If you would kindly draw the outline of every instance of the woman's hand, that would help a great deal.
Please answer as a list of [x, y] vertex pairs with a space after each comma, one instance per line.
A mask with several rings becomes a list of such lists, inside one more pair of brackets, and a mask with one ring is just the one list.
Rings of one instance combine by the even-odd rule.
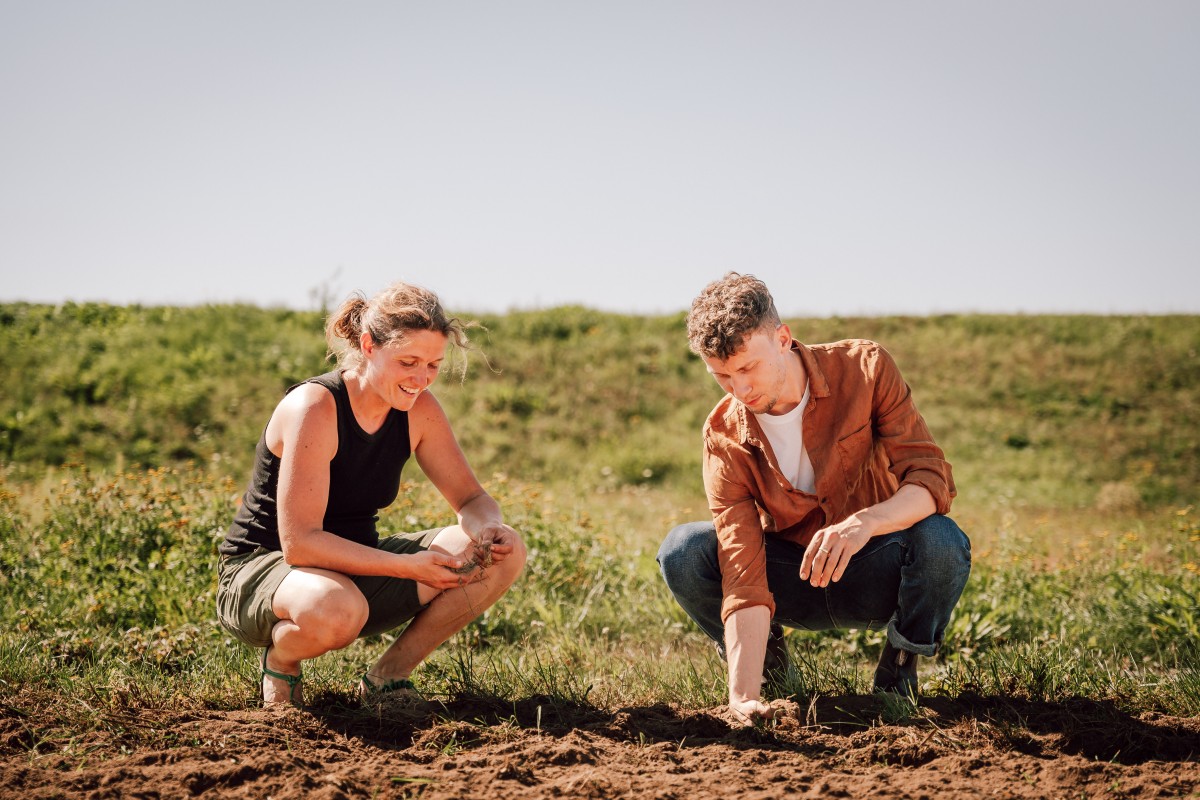
[[402, 577], [408, 578], [435, 589], [442, 590], [458, 587], [470, 582], [469, 576], [454, 571], [465, 564], [463, 559], [431, 550], [421, 552], [405, 556], [408, 573]]
[[500, 562], [513, 552], [514, 547], [513, 543], [517, 537], [516, 531], [506, 523], [493, 521], [482, 524], [475, 530], [468, 529], [464, 523], [464, 529], [478, 547], [485, 547], [490, 550], [492, 562]]

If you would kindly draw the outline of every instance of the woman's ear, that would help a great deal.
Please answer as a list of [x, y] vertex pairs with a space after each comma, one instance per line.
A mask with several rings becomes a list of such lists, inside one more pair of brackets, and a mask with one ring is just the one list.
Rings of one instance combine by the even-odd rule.
[[369, 332], [363, 331], [360, 336], [360, 351], [365, 355], [370, 355], [373, 350], [375, 344]]

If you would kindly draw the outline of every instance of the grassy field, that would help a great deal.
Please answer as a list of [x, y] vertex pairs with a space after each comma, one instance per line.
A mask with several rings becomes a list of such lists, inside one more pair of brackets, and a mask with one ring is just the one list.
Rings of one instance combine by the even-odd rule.
[[[286, 385], [325, 369], [320, 315], [242, 307], [164, 308], [0, 305], [0, 508], [0, 703], [25, 715], [23, 748], [81, 747], [83, 731], [126, 725], [138, 710], [177, 707], [237, 710], [257, 703], [256, 657], [214, 624], [215, 546], [231, 517], [259, 430]], [[894, 354], [954, 468], [960, 493], [952, 513], [972, 538], [976, 564], [940, 657], [922, 669], [923, 691], [933, 697], [1001, 696], [1043, 701], [1095, 699], [1132, 711], [1200, 716], [1200, 435], [1200, 317], [947, 317], [794, 320], [793, 332], [805, 341], [876, 338]], [[711, 648], [669, 598], [652, 557], [670, 526], [707, 515], [699, 478], [699, 427], [721, 393], [686, 347], [682, 317], [632, 317], [563, 308], [484, 317], [466, 379], [437, 387], [469, 458], [531, 547], [528, 571], [508, 597], [431, 658], [414, 677], [432, 697], [528, 698], [604, 708], [662, 702], [695, 709], [719, 705], [725, 696], [724, 674]], [[796, 667], [790, 688], [796, 698], [866, 693], [882, 634], [876, 630], [788, 635]], [[364, 641], [307, 665], [308, 695], [349, 699], [352, 682], [383, 644]], [[446, 523], [449, 511], [412, 464], [400, 500], [382, 517], [383, 530], [418, 529]]]

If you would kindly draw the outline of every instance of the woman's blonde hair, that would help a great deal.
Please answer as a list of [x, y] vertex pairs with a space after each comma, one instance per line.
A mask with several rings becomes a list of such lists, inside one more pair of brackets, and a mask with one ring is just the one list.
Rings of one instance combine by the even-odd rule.
[[[381, 346], [404, 341], [410, 332], [420, 330], [439, 332], [463, 354], [472, 347], [465, 331], [477, 325], [447, 316], [436, 294], [425, 288], [402, 282], [395, 282], [367, 300], [361, 292], [354, 292], [327, 321], [326, 334], [330, 357], [335, 357], [342, 368], [354, 366], [362, 360], [361, 335], [366, 332], [376, 344]], [[465, 357], [457, 368], [460, 375], [465, 371]]]

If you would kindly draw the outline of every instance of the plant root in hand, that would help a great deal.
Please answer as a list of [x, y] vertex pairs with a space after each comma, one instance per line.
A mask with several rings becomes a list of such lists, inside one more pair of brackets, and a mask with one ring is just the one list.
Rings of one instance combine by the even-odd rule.
[[474, 547], [472, 557], [461, 566], [457, 568], [450, 568], [452, 572], [461, 575], [465, 575], [470, 573], [477, 569], [483, 570], [492, 565], [493, 561], [490, 544], [477, 543]]

